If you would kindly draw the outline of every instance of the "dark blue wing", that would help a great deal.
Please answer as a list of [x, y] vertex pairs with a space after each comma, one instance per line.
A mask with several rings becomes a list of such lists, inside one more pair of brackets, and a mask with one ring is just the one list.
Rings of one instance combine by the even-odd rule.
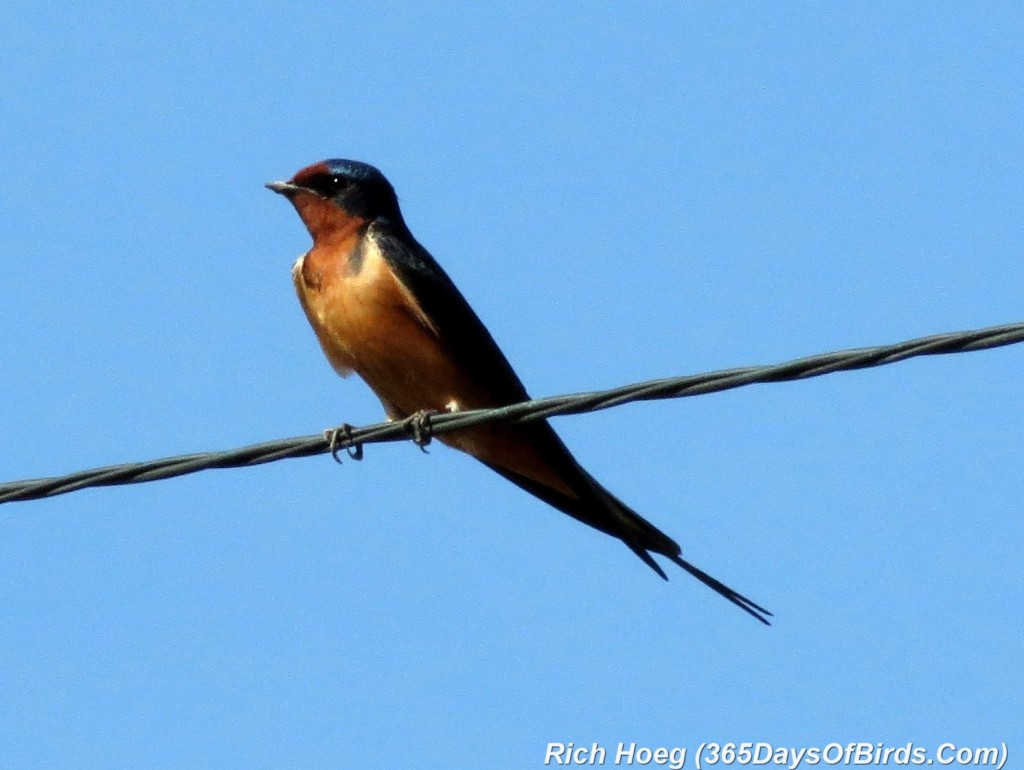
[[448, 276], [428, 252], [405, 230], [378, 223], [373, 226], [373, 234], [385, 258], [398, 278], [413, 295], [425, 315], [437, 331], [446, 350], [454, 359], [461, 370], [465, 372], [493, 398], [496, 405], [503, 405], [525, 400], [529, 397], [522, 383], [487, 329]]

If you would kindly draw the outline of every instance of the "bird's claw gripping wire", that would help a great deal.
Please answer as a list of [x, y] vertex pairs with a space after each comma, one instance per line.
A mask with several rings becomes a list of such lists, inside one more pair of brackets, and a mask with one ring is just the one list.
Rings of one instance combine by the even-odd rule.
[[[343, 440], [351, 442], [353, 426], [345, 422], [341, 426], [324, 431], [324, 437], [327, 442], [332, 457], [339, 465], [343, 462], [338, 455], [341, 448], [341, 441]], [[363, 445], [360, 443], [355, 443], [345, 447], [348, 455], [352, 459], [360, 462], [363, 458]]]
[[412, 441], [425, 453], [427, 453], [426, 447], [432, 440], [431, 424], [430, 419], [434, 414], [440, 414], [439, 410], [429, 409], [423, 409], [404, 419], [403, 424], [407, 432], [411, 434]]

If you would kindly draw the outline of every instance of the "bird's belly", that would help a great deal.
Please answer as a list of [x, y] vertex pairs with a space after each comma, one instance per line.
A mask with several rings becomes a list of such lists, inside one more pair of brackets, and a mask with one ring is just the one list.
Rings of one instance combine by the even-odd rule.
[[[330, 363], [343, 376], [355, 371], [377, 395], [390, 419], [402, 419], [422, 410], [457, 411], [502, 406], [483, 388], [466, 376], [446, 350], [436, 333], [423, 322], [379, 254], [369, 249], [361, 270], [354, 275], [324, 273], [325, 280], [316, 285], [305, 282], [301, 258], [292, 271], [300, 301]], [[572, 494], [519, 427], [493, 423], [440, 435], [438, 440], [486, 462], [501, 466], [568, 494]]]
[[454, 411], [479, 408], [494, 405], [474, 384], [467, 379], [444, 353], [436, 338], [414, 322], [402, 323], [391, 322], [384, 339], [374, 341], [367, 348], [373, 347], [372, 354], [361, 359], [355, 369], [381, 399], [392, 419], [410, 415], [421, 410]]
[[302, 259], [296, 263], [293, 274], [300, 301], [330, 363], [341, 375], [356, 371], [382, 400], [390, 417], [399, 418], [425, 409], [441, 411], [494, 406], [493, 401], [462, 374], [444, 350], [436, 334], [421, 321], [384, 261], [374, 250], [369, 250], [362, 269], [354, 275], [335, 274], [315, 287], [303, 279]]

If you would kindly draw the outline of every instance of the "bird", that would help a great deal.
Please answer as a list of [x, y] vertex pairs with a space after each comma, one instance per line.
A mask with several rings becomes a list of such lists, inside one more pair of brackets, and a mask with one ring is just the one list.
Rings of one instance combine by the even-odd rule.
[[[440, 265], [415, 238], [404, 220], [394, 188], [378, 168], [356, 160], [327, 159], [299, 169], [288, 181], [268, 182], [266, 187], [290, 200], [313, 240], [313, 246], [293, 264], [292, 278], [301, 306], [329, 363], [342, 378], [356, 372], [379, 398], [389, 420], [410, 420], [432, 413], [499, 407], [529, 399], [524, 385], [484, 324]], [[556, 509], [620, 541], [662, 578], [668, 576], [651, 554], [663, 556], [766, 626], [772, 613], [684, 559], [679, 545], [605, 488], [585, 470], [546, 420], [517, 424], [489, 423], [440, 435], [438, 440], [475, 458], [494, 471]]]

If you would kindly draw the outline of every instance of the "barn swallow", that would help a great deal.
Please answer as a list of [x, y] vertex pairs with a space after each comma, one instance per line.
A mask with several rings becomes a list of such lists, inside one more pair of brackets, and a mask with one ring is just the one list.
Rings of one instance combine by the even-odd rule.
[[[290, 200], [312, 237], [313, 247], [293, 264], [292, 275], [299, 301], [329, 362], [342, 378], [356, 371], [379, 398], [389, 419], [404, 420], [426, 412], [492, 408], [527, 400], [528, 393], [494, 339], [445, 272], [413, 236], [403, 218], [394, 188], [379, 170], [365, 163], [330, 158], [299, 170], [289, 181], [269, 182], [266, 187]], [[661, 554], [764, 624], [772, 613], [683, 559], [679, 545], [619, 500], [584, 470], [546, 420], [514, 425], [493, 423], [439, 435], [441, 442], [465, 452], [536, 497], [572, 517], [622, 541], [659, 576], [668, 579], [651, 554]]]

